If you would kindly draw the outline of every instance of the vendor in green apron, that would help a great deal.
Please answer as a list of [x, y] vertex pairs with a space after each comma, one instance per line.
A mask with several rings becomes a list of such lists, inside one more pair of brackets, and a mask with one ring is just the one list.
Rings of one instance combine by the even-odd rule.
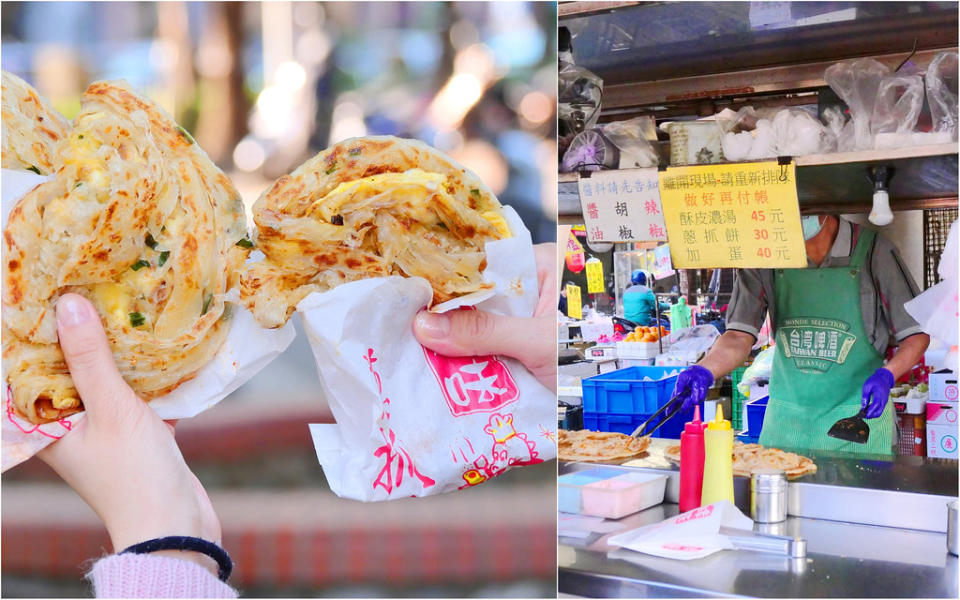
[[[702, 361], [680, 373], [675, 391], [686, 409], [703, 400], [714, 380], [744, 364], [769, 311], [776, 348], [769, 388], [770, 396], [760, 440], [762, 445], [795, 450], [827, 450], [863, 454], [893, 454], [894, 412], [888, 397], [895, 381], [920, 361], [930, 339], [902, 306], [920, 292], [891, 242], [874, 230], [834, 216], [802, 217], [808, 265], [806, 269], [740, 269], [727, 314], [726, 330]], [[829, 437], [826, 432], [839, 419], [855, 415], [863, 407], [871, 433], [867, 444], [858, 444]], [[897, 343], [897, 352], [885, 365], [883, 357], [892, 337]]]

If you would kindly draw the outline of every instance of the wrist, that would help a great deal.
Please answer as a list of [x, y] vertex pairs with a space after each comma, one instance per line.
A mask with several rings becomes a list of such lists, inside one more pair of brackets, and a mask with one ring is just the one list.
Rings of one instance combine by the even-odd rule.
[[208, 556], [200, 552], [185, 550], [161, 550], [150, 553], [152, 555], [164, 556], [172, 558], [196, 563], [207, 570], [214, 576], [218, 577], [218, 566], [215, 560]]

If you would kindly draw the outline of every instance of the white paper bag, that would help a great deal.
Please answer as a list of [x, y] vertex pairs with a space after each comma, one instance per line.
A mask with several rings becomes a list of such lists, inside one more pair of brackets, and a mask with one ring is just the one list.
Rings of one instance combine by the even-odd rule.
[[[201, 368], [194, 378], [182, 384], [170, 393], [150, 401], [150, 405], [162, 419], [179, 419], [192, 417], [210, 408], [251, 378], [285, 350], [296, 336], [292, 323], [275, 330], [264, 329], [257, 325], [251, 313], [238, 304], [231, 304], [233, 313], [229, 332], [223, 345], [208, 364]], [[12, 391], [6, 384], [6, 415], [0, 428], [2, 439], [2, 472], [26, 460], [51, 443], [66, 435], [83, 416], [83, 412], [43, 425], [34, 425], [16, 415], [12, 403]], [[22, 172], [3, 169], [2, 174], [3, 198], [3, 225], [16, 202], [31, 189], [49, 178]]]
[[726, 536], [720, 533], [720, 528], [724, 527], [745, 530], [753, 530], [753, 521], [744, 515], [730, 501], [723, 500], [676, 516], [661, 522], [622, 533], [608, 539], [609, 544], [652, 555], [668, 558], [687, 560], [705, 557], [724, 549], [732, 549], [733, 545]]
[[[312, 424], [310, 428], [318, 457], [332, 490], [341, 497], [372, 501], [437, 494], [477, 485], [513, 467], [536, 464], [556, 457], [555, 394], [538, 382], [518, 361], [504, 357], [444, 358], [420, 346], [413, 334], [413, 318], [432, 298], [431, 286], [423, 279], [395, 277], [360, 280], [339, 286], [327, 292], [311, 294], [297, 305], [316, 360], [322, 387], [337, 424]], [[474, 302], [476, 307], [493, 313], [522, 317], [531, 317], [539, 295], [536, 269], [529, 233], [512, 209], [504, 210], [514, 237], [487, 243], [485, 280], [496, 284], [495, 291], [434, 307], [437, 312]]]

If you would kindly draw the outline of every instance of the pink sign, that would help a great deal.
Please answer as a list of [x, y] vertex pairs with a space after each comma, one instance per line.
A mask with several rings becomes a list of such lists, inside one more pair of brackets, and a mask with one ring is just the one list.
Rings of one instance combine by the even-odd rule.
[[443, 395], [454, 417], [477, 413], [495, 411], [515, 401], [519, 396], [519, 390], [513, 377], [504, 363], [492, 356], [474, 357], [448, 357], [440, 355], [426, 348], [423, 348], [427, 362], [436, 377]]

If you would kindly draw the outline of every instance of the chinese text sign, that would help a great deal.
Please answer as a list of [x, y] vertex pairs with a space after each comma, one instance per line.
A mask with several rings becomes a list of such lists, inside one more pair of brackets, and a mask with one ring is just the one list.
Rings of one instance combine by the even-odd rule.
[[589, 241], [596, 242], [663, 241], [667, 238], [661, 206], [658, 179], [658, 172], [656, 168], [594, 172], [589, 178], [581, 178], [579, 182], [580, 199]]
[[660, 186], [673, 266], [677, 268], [804, 268], [807, 263], [799, 211], [794, 164], [779, 165], [776, 161], [738, 164], [693, 166], [670, 168], [660, 175]]
[[581, 291], [579, 286], [575, 285], [568, 285], [565, 287], [567, 296], [567, 313], [570, 318], [575, 319], [582, 319], [582, 312]]
[[588, 289], [588, 293], [592, 294], [597, 293], [603, 293], [605, 289], [603, 278], [603, 274], [602, 261], [593, 257], [586, 261], [586, 272]]

